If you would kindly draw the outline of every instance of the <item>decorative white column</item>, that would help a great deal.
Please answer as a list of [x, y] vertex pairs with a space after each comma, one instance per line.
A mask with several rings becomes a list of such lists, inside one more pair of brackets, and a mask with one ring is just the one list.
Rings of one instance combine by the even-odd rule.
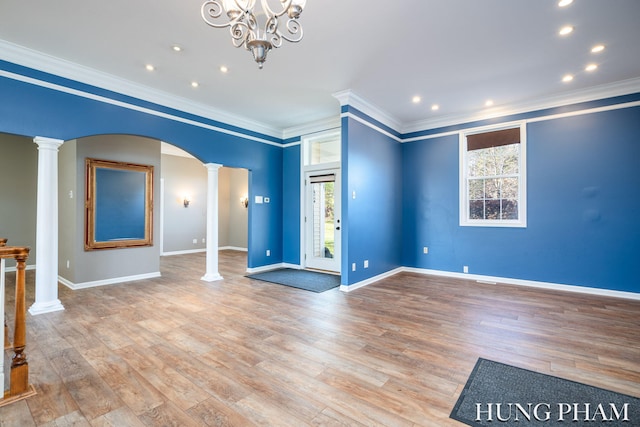
[[201, 280], [210, 282], [223, 279], [218, 270], [218, 191], [219, 171], [221, 164], [208, 163], [204, 165], [208, 171], [207, 204], [207, 213], [206, 272]]
[[38, 146], [37, 206], [36, 219], [36, 265], [35, 302], [28, 310], [33, 315], [65, 310], [58, 298], [58, 148], [63, 144], [63, 140], [40, 137], [35, 137], [34, 141]]

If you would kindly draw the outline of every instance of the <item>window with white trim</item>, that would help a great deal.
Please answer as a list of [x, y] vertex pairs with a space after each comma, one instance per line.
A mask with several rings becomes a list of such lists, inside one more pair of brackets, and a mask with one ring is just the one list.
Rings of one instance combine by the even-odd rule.
[[460, 133], [460, 226], [471, 226], [526, 227], [526, 127], [524, 122], [505, 126], [474, 129]]

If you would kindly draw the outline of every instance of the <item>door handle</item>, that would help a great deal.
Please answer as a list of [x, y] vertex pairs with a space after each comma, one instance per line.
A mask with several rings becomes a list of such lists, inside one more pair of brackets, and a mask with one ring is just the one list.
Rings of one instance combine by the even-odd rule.
[[340, 226], [337, 226], [335, 229], [339, 231], [340, 230]]

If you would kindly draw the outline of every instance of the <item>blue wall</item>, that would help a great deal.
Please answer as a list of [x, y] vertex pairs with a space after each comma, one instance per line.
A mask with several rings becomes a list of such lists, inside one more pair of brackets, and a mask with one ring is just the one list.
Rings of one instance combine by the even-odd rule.
[[[100, 134], [129, 134], [149, 137], [168, 142], [187, 151], [204, 163], [217, 163], [232, 167], [249, 168], [250, 200], [255, 194], [271, 198], [271, 203], [260, 205], [252, 204], [249, 215], [249, 242], [248, 265], [254, 267], [282, 262], [283, 236], [282, 221], [283, 193], [283, 149], [276, 145], [270, 145], [242, 137], [116, 105], [3, 77], [0, 77], [0, 132], [15, 134], [29, 137], [40, 136], [65, 140]], [[5, 62], [0, 60], [0, 68], [27, 76], [61, 84], [73, 89], [86, 91], [92, 95], [108, 96], [112, 99], [128, 102], [137, 107], [150, 108], [209, 126], [217, 126], [272, 142], [274, 138], [219, 123], [99, 89]], [[266, 249], [271, 250], [271, 257], [266, 257]]]
[[300, 232], [300, 219], [301, 215], [300, 208], [300, 199], [301, 189], [300, 185], [301, 175], [301, 148], [300, 144], [284, 148], [283, 159], [283, 232], [282, 238], [283, 242], [283, 262], [298, 265], [300, 264], [300, 241], [301, 237]]
[[[575, 285], [640, 293], [640, 286], [635, 270], [640, 263], [640, 228], [637, 217], [640, 207], [638, 192], [640, 185], [640, 107], [622, 109], [529, 123], [527, 127], [528, 228], [459, 227], [458, 170], [458, 137], [454, 135], [403, 144], [403, 265], [413, 267], [462, 273], [463, 264], [469, 266], [469, 273], [476, 274]], [[423, 246], [429, 246], [429, 255], [422, 254]]]
[[[635, 217], [640, 211], [638, 161], [640, 154], [640, 106], [528, 123], [528, 228], [459, 227], [458, 135], [440, 136], [415, 142], [397, 143], [397, 138], [406, 139], [504, 121], [532, 118], [640, 100], [640, 94], [631, 94], [612, 100], [601, 100], [542, 111], [402, 135], [349, 106], [343, 106], [342, 131], [342, 218], [342, 284], [350, 285], [403, 266], [461, 273], [463, 264], [474, 274], [640, 292], [634, 269], [640, 262], [640, 228]], [[300, 261], [300, 145], [284, 146], [282, 140], [54, 76], [1, 61], [2, 69], [200, 123], [196, 125], [4, 77], [0, 77], [0, 132], [67, 140], [97, 134], [130, 134], [156, 138], [183, 148], [203, 162], [249, 169], [250, 199], [259, 194], [272, 200], [269, 204], [253, 205], [249, 212], [249, 268], [285, 262], [297, 265]], [[362, 124], [363, 119], [384, 132]], [[422, 247], [429, 246], [429, 254], [422, 254]], [[233, 135], [209, 127], [233, 131]], [[369, 268], [364, 270], [363, 261], [369, 260]], [[271, 144], [255, 141], [254, 136]]]
[[[349, 117], [344, 117], [342, 121], [342, 215], [343, 219], [342, 284], [349, 285], [389, 271], [401, 266], [402, 240], [402, 158], [401, 145], [393, 139]], [[370, 261], [367, 270], [362, 266], [365, 260]], [[356, 272], [352, 271], [352, 263], [356, 263]], [[352, 198], [354, 191], [357, 198]]]

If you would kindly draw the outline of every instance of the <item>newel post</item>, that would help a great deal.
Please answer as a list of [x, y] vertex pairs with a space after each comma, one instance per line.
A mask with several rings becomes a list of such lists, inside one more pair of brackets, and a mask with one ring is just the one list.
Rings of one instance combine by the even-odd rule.
[[10, 395], [13, 396], [21, 395], [29, 390], [28, 377], [28, 364], [26, 355], [24, 352], [26, 345], [26, 316], [25, 293], [25, 284], [26, 278], [25, 273], [26, 265], [26, 261], [29, 251], [27, 247], [25, 250], [15, 256], [16, 264], [15, 308], [14, 327], [14, 336], [13, 345], [14, 355], [12, 359], [10, 374]]

